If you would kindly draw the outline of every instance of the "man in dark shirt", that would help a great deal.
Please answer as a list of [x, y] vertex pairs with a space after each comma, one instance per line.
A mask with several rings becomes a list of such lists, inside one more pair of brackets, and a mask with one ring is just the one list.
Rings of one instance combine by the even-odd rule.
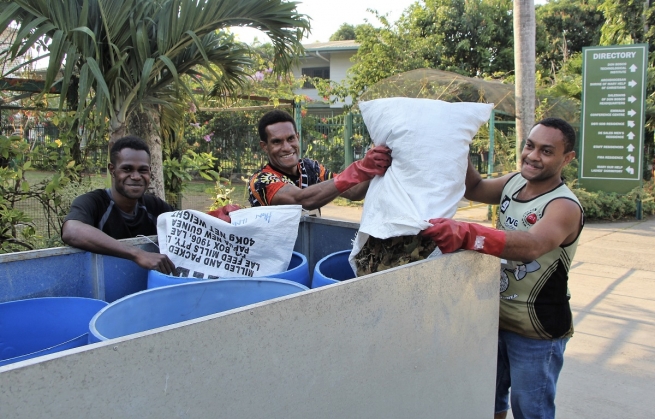
[[370, 180], [377, 175], [383, 175], [391, 163], [390, 148], [379, 146], [369, 150], [364, 158], [348, 166], [342, 173], [334, 175], [317, 161], [309, 159], [299, 159], [299, 143], [295, 123], [290, 114], [280, 110], [274, 110], [267, 113], [260, 119], [258, 129], [260, 137], [260, 146], [267, 155], [269, 163], [251, 177], [249, 184], [249, 200], [252, 206], [293, 204], [298, 204], [308, 210], [316, 209], [328, 203], [338, 196], [353, 200], [361, 200], [365, 196]]
[[151, 180], [150, 163], [150, 150], [144, 141], [134, 136], [127, 136], [116, 141], [110, 152], [110, 162], [107, 169], [112, 181], [111, 189], [98, 189], [77, 197], [73, 202], [62, 228], [62, 240], [69, 245], [88, 251], [132, 260], [143, 268], [155, 270], [168, 274], [174, 271], [175, 267], [166, 255], [144, 251], [137, 247], [127, 245], [119, 241], [120, 239], [157, 234], [156, 223], [158, 215], [174, 210], [171, 206], [157, 197], [145, 194]]

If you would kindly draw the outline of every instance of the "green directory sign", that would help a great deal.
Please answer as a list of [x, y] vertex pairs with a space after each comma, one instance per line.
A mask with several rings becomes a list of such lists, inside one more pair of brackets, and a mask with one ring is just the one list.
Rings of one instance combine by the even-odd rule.
[[642, 175], [646, 85], [646, 64], [648, 48], [647, 44], [634, 44], [617, 46], [583, 48], [583, 85], [580, 142], [580, 183], [585, 189], [624, 193], [640, 185]]

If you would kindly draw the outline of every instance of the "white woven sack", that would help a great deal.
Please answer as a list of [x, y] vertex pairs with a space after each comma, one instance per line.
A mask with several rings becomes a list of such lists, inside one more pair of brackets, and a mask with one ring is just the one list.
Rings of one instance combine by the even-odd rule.
[[300, 205], [282, 205], [280, 206], [266, 206], [243, 209], [230, 213], [231, 224], [196, 210], [184, 210], [165, 213], [160, 215], [157, 220], [158, 241], [161, 253], [169, 257], [183, 277], [193, 277], [201, 279], [236, 277], [259, 277], [286, 271], [290, 262], [297, 235], [302, 209]]
[[364, 121], [375, 145], [387, 145], [392, 151], [392, 163], [384, 176], [375, 178], [371, 181], [365, 200], [360, 227], [350, 259], [354, 268], [354, 257], [365, 243], [369, 236], [384, 239], [398, 236], [415, 235], [431, 225], [426, 221], [432, 218], [452, 218], [465, 191], [465, 179], [468, 162], [469, 145], [482, 124], [488, 121], [493, 105], [481, 103], [450, 103], [437, 100], [398, 97], [373, 100], [359, 104]]

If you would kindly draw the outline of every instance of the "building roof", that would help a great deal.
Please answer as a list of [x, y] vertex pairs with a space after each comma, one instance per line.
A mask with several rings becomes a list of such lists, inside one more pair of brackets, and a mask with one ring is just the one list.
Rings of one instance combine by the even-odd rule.
[[307, 52], [325, 52], [348, 51], [350, 50], [355, 51], [359, 49], [360, 44], [353, 40], [347, 40], [345, 41], [317, 42], [318, 43], [302, 44]]

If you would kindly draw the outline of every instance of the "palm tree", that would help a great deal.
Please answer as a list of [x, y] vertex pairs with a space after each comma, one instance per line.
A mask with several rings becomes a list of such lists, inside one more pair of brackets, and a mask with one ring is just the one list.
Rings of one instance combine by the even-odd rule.
[[[164, 197], [161, 157], [161, 109], [166, 107], [180, 115], [188, 104], [183, 103], [183, 97], [192, 97], [189, 81], [211, 75], [223, 91], [229, 95], [241, 86], [246, 76], [244, 69], [250, 62], [248, 48], [220, 30], [233, 26], [246, 26], [256, 28], [268, 35], [275, 49], [276, 71], [287, 71], [292, 61], [302, 50], [301, 40], [309, 28], [308, 18], [296, 12], [296, 3], [282, 0], [14, 0], [0, 3], [0, 32], [17, 21], [19, 34], [6, 55], [11, 58], [21, 55], [44, 40], [49, 44], [47, 54], [49, 61], [45, 81], [46, 92], [56, 82], [59, 74], [63, 74], [60, 108], [64, 105], [69, 85], [77, 86], [77, 111], [81, 122], [92, 109], [109, 121], [110, 144], [131, 130], [149, 143], [152, 153], [153, 183], [155, 194]], [[163, 121], [168, 125], [183, 119]]]
[[513, 21], [514, 25], [514, 53], [516, 82], [515, 86], [516, 108], [516, 168], [520, 171], [520, 162], [521, 142], [527, 138], [535, 120], [535, 58], [536, 28], [534, 0], [514, 0]]

